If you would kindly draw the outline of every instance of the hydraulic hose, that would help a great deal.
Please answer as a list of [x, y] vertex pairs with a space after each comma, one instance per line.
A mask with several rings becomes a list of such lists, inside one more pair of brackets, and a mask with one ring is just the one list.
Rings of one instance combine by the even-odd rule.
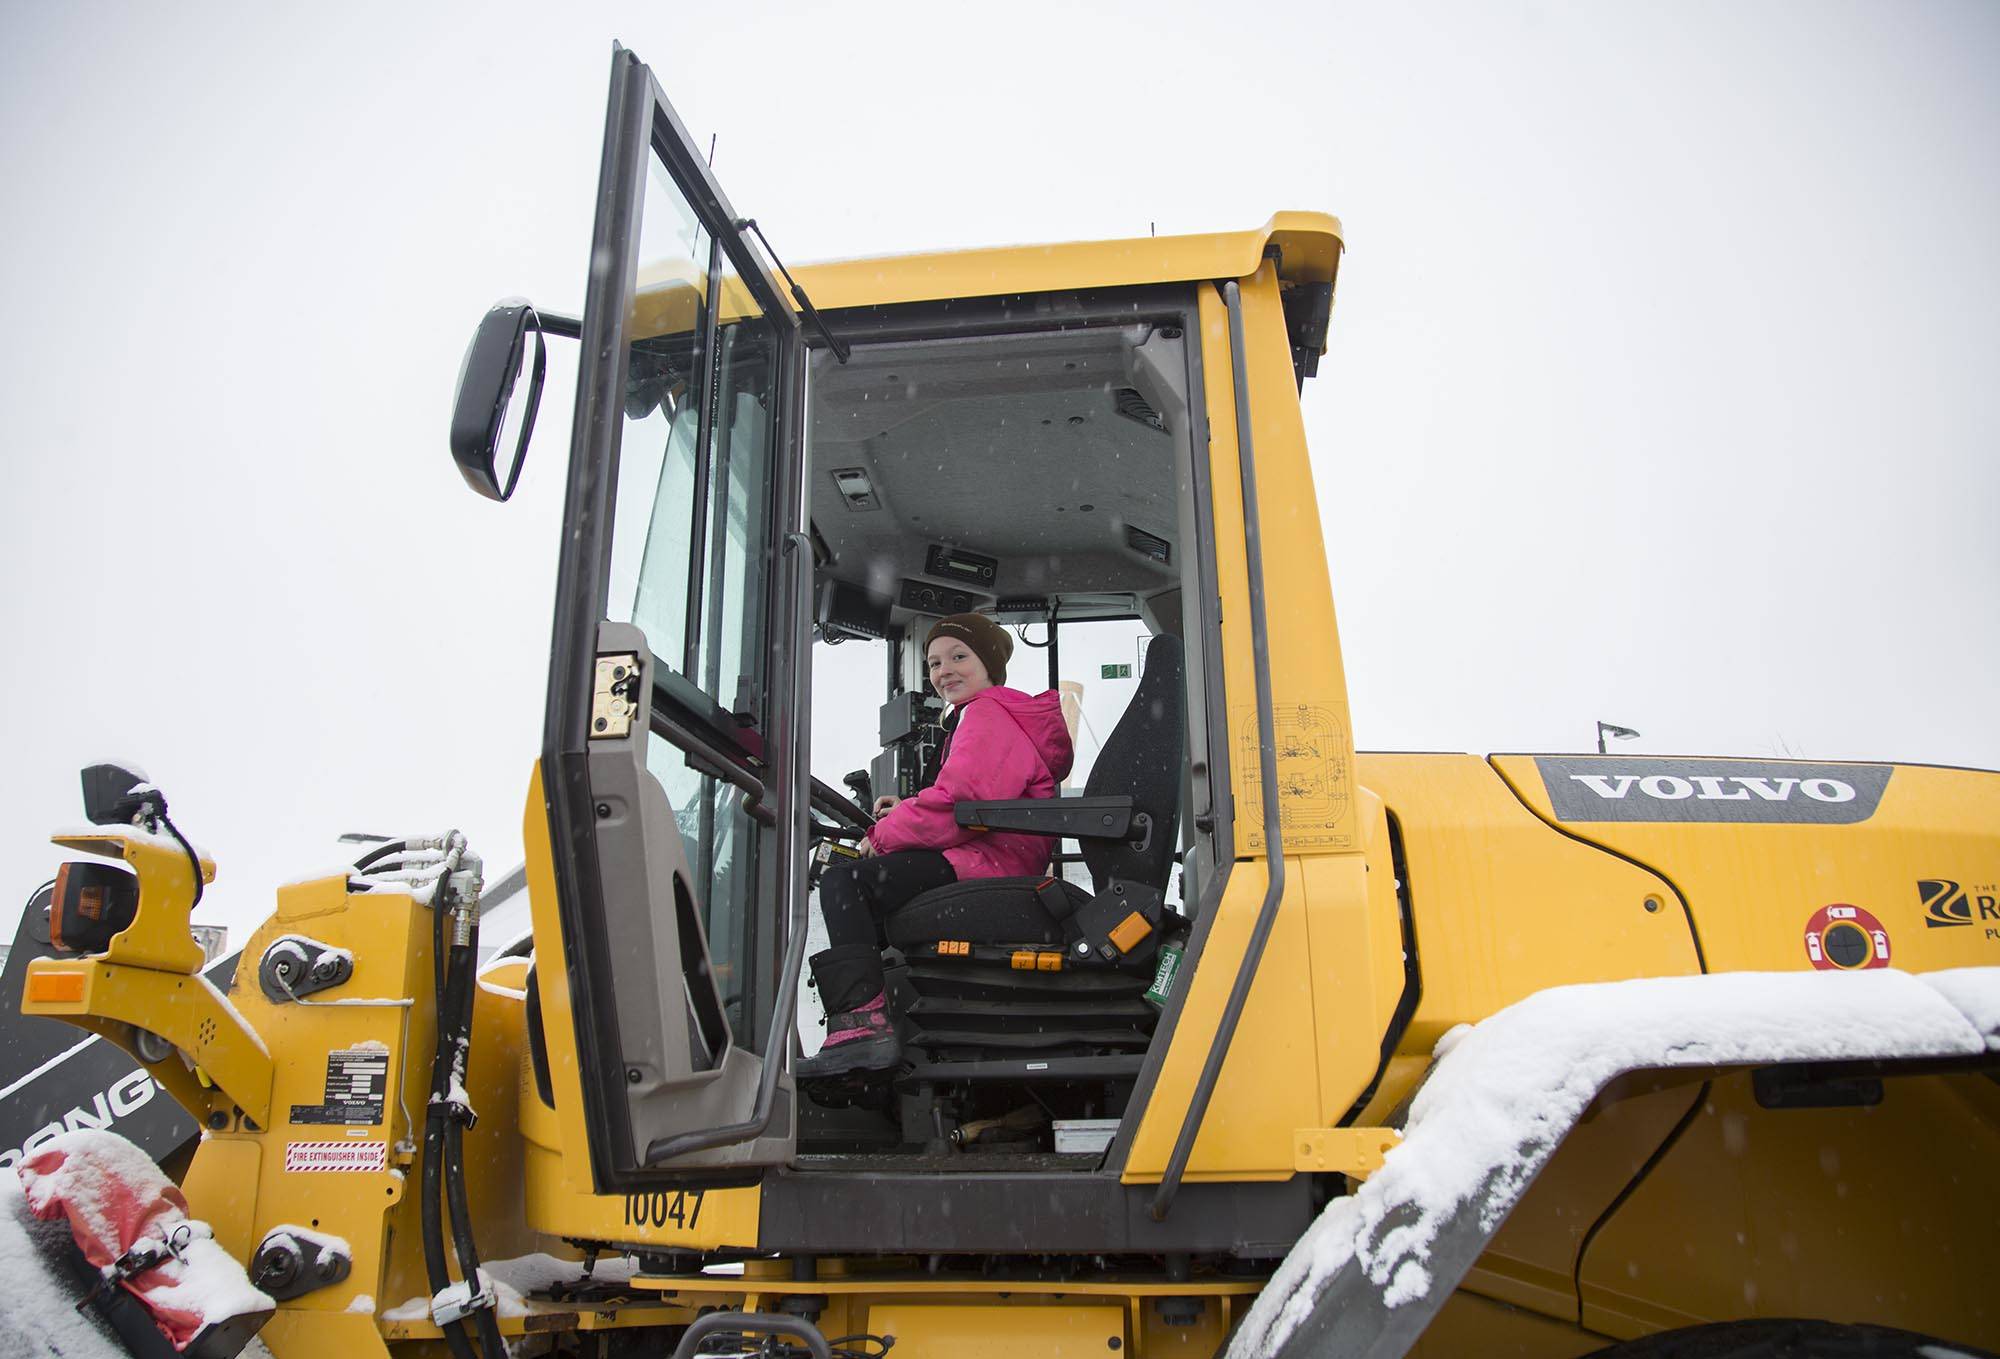
[[[447, 971], [446, 996], [453, 1027], [450, 1047], [439, 1049], [446, 1071], [456, 1077], [469, 1061], [476, 964], [476, 927], [469, 909], [453, 912], [462, 922], [454, 933], [467, 935], [469, 942], [452, 945]], [[482, 1290], [479, 1261], [471, 1230], [472, 1219], [464, 1179], [463, 1135], [467, 1124], [455, 1106], [445, 1110], [443, 1178], [454, 1246], [462, 1275], [475, 1295]], [[482, 1306], [473, 1313], [481, 1348], [488, 1359], [499, 1359], [506, 1354], [492, 1306]]]
[[409, 847], [408, 840], [390, 840], [369, 851], [356, 860], [352, 869], [353, 874], [363, 874], [377, 863], [391, 855], [405, 852]]
[[[420, 1196], [422, 1238], [427, 1280], [433, 1296], [450, 1286], [444, 1246], [442, 1217], [446, 1139], [443, 1101], [448, 1092], [454, 1027], [442, 985], [434, 993], [437, 999], [437, 1033], [426, 1114]], [[445, 972], [446, 941], [445, 912], [440, 907], [445, 885], [441, 878], [439, 892], [433, 900], [433, 936], [435, 975], [441, 979]], [[439, 1326], [453, 1359], [478, 1359], [462, 1321], [452, 1321]]]

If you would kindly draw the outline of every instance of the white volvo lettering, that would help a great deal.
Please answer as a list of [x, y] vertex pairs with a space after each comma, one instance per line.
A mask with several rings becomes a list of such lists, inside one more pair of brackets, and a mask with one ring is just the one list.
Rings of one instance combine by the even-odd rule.
[[1740, 801], [1750, 800], [1751, 794], [1747, 788], [1739, 788], [1733, 792], [1723, 792], [1722, 784], [1736, 780], [1715, 776], [1698, 776], [1690, 776], [1692, 782], [1700, 788], [1698, 800], [1717, 800]]
[[1693, 785], [1685, 779], [1669, 775], [1654, 775], [1642, 779], [1639, 785], [1642, 791], [1652, 798], [1664, 800], [1680, 800], [1693, 796]]
[[1773, 787], [1773, 781], [1760, 777], [1742, 777], [1735, 780], [1744, 787], [1766, 801], [1788, 801], [1791, 790], [1799, 782], [1796, 778], [1780, 778], [1775, 781], [1777, 787]]
[[1825, 778], [1817, 778], [1804, 781], [1799, 787], [1809, 797], [1822, 802], [1841, 803], [1853, 800], [1857, 795], [1854, 787], [1842, 781]]
[[1612, 799], [1623, 799], [1637, 780], [1637, 775], [1618, 775], [1615, 787], [1605, 776], [1590, 774], [1571, 774], [1570, 778], [1584, 784], [1601, 797]]

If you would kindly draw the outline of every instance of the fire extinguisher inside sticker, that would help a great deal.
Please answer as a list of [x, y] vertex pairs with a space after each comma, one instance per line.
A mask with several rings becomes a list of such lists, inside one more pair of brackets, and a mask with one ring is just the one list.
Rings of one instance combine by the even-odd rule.
[[292, 1105], [290, 1115], [292, 1124], [329, 1124], [355, 1126], [376, 1126], [383, 1122], [389, 1054], [385, 1048], [363, 1048], [332, 1051], [328, 1055], [322, 1104], [316, 1105]]
[[285, 1169], [288, 1173], [313, 1172], [370, 1172], [385, 1169], [387, 1159], [387, 1143], [380, 1141], [310, 1141], [286, 1144]]

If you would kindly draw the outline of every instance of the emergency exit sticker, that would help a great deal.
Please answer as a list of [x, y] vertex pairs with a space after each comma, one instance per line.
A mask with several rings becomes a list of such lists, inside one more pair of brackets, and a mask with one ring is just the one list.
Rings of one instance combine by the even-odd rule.
[[1862, 970], [1888, 967], [1891, 954], [1890, 937], [1878, 918], [1865, 909], [1842, 902], [1822, 907], [1808, 920], [1803, 941], [1809, 961], [1816, 970]]
[[287, 1173], [314, 1172], [369, 1172], [385, 1170], [387, 1162], [387, 1143], [383, 1141], [323, 1141], [291, 1142], [286, 1144], [285, 1169]]

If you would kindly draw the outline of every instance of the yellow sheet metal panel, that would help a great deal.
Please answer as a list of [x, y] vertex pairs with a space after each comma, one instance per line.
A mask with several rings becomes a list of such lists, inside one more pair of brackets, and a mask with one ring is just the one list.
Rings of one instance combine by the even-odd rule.
[[532, 776], [524, 818], [523, 833], [540, 1002], [555, 1107], [552, 1113], [540, 1104], [530, 1077], [520, 1096], [520, 1132], [528, 1138], [523, 1165], [526, 1220], [534, 1230], [551, 1236], [692, 1249], [756, 1246], [762, 1190], [756, 1184], [728, 1189], [663, 1189], [629, 1194], [596, 1195], [592, 1189], [575, 1034], [560, 921], [540, 763]]
[[[225, 996], [203, 976], [140, 966], [120, 966], [105, 954], [79, 958], [44, 958], [30, 961], [21, 1007], [24, 1014], [63, 1018], [116, 1044], [144, 1066], [166, 1091], [206, 1128], [234, 1117], [236, 1109], [262, 1125], [271, 1119], [273, 1061], [262, 1040]], [[194, 1061], [193, 1072], [176, 1052], [157, 1062], [148, 1062], [136, 1051], [135, 1028], [157, 1033]]]
[[1473, 1023], [1539, 989], [1572, 983], [1699, 972], [1693, 940], [1672, 885], [1654, 873], [1557, 832], [1528, 810], [1484, 761], [1474, 756], [1364, 753], [1357, 758], [1361, 779], [1399, 822], [1404, 843], [1423, 984], [1421, 1002], [1390, 1073], [1361, 1121], [1377, 1121], [1409, 1091], [1439, 1037], [1456, 1024]]
[[[56, 845], [129, 862], [139, 881], [139, 904], [132, 923], [112, 939], [104, 955], [111, 963], [192, 974], [203, 968], [204, 955], [189, 930], [189, 916], [194, 903], [195, 866], [180, 843], [163, 834], [150, 834], [131, 827], [109, 827], [84, 835], [57, 835], [50, 837]], [[215, 864], [210, 858], [198, 860], [203, 884], [215, 880]]]
[[[1284, 900], [1188, 1168], [1188, 1179], [1283, 1178], [1293, 1171], [1296, 1131], [1336, 1122], [1372, 1076], [1402, 978], [1393, 894], [1370, 882], [1338, 635], [1275, 269], [1267, 260], [1242, 282], [1245, 346], [1262, 535], [1287, 882]], [[1198, 292], [1221, 614], [1237, 864], [1189, 978], [1187, 998], [1124, 1172], [1131, 1182], [1157, 1179], [1172, 1148], [1266, 890], [1258, 729], [1249, 619], [1246, 546], [1228, 317], [1220, 293], [1207, 287]]]
[[[1243, 320], [1259, 507], [1283, 835], [1288, 855], [1359, 851], [1352, 727], [1321, 526], [1277, 282], [1269, 262], [1242, 283]], [[1237, 854], [1264, 852], [1257, 719], [1234, 387], [1226, 309], [1213, 288], [1201, 291], [1202, 355], [1210, 431], [1209, 449], [1222, 629]]]
[[1300, 1129], [1295, 1132], [1295, 1168], [1306, 1171], [1345, 1174], [1357, 1180], [1367, 1178], [1382, 1167], [1385, 1154], [1401, 1141], [1401, 1133], [1394, 1129], [1374, 1127]]
[[1161, 283], [1247, 277], [1258, 268], [1267, 245], [1275, 241], [1283, 252], [1285, 280], [1324, 282], [1335, 278], [1343, 231], [1337, 218], [1317, 212], [1283, 211], [1256, 231], [1071, 243], [1013, 246], [809, 264], [793, 268], [800, 285], [820, 309], [1044, 292], [1087, 290]]
[[261, 1236], [256, 1231], [254, 1193], [244, 1191], [260, 1182], [262, 1140], [254, 1135], [226, 1134], [204, 1138], [182, 1181], [182, 1190], [200, 1218], [208, 1222], [217, 1242], [238, 1261], [248, 1261]]
[[1586, 1112], [1496, 1234], [1463, 1285], [1486, 1296], [1567, 1321], [1577, 1316], [1577, 1297], [1574, 1279], [1577, 1257], [1592, 1226], [1640, 1172], [1702, 1095], [1702, 1082], [1686, 1073], [1657, 1073], [1623, 1082]]
[[385, 1359], [390, 1352], [372, 1315], [332, 1315], [281, 1308], [259, 1332], [258, 1339], [278, 1359]]
[[1606, 1339], [1566, 1323], [1461, 1289], [1452, 1295], [1409, 1352], [1410, 1359], [1540, 1359], [1572, 1359], [1603, 1349]]
[[1624, 1339], [1670, 1325], [1745, 1317], [1804, 1317], [1901, 1327], [1989, 1349], [2000, 1348], [2000, 1303], [1991, 1286], [1996, 1205], [2000, 1205], [2000, 1090], [1982, 1074], [1891, 1077], [1876, 1107], [1764, 1110], [1757, 1105], [1747, 1072], [1716, 1081], [1709, 1100], [1666, 1157], [1596, 1237], [1583, 1263], [1583, 1321], [1595, 1330]]
[[[1288, 888], [1188, 1165], [1187, 1180], [1282, 1179], [1293, 1174], [1294, 1131], [1326, 1123], [1318, 1078], [1317, 1048], [1323, 1040], [1313, 1024], [1314, 968], [1307, 931], [1303, 861], [1288, 859]], [[1156, 1085], [1138, 1127], [1124, 1174], [1126, 1182], [1158, 1181], [1180, 1128], [1266, 888], [1262, 859], [1236, 864], [1195, 970], [1182, 974], [1189, 989]]]
[[[538, 760], [533, 770], [524, 812], [523, 839], [532, 932], [535, 943], [540, 1007], [555, 1105], [564, 1188], [571, 1193], [588, 1195], [593, 1188], [572, 1008], [561, 923], [542, 770]], [[531, 1167], [546, 1174], [547, 1163], [531, 1160]]]
[[869, 1307], [867, 1329], [871, 1334], [896, 1336], [894, 1350], [899, 1359], [1017, 1359], [1021, 1356], [1107, 1356], [1123, 1351], [1128, 1341], [1125, 1307], [1114, 1305], [946, 1305], [893, 1302]]
[[526, 1217], [537, 1231], [562, 1238], [686, 1250], [714, 1250], [728, 1247], [755, 1248], [762, 1191], [758, 1184], [725, 1188], [665, 1185], [656, 1189], [604, 1195], [574, 1192], [563, 1174], [558, 1154], [533, 1144], [526, 1147]]
[[[269, 1130], [208, 1139], [198, 1150], [190, 1174], [190, 1207], [197, 1217], [209, 1214], [208, 1196], [220, 1195], [218, 1214], [240, 1213], [239, 1195], [255, 1199], [247, 1241], [250, 1249], [276, 1226], [294, 1225], [342, 1237], [354, 1253], [350, 1279], [281, 1305], [277, 1336], [314, 1336], [352, 1323], [334, 1320], [362, 1293], [386, 1307], [424, 1292], [420, 1263], [417, 1195], [406, 1192], [423, 1123], [435, 1029], [435, 1002], [430, 985], [430, 915], [404, 892], [350, 893], [339, 874], [279, 889], [276, 912], [245, 941], [232, 999], [274, 1054]], [[314, 1004], [270, 1002], [255, 981], [259, 959], [274, 942], [292, 933], [353, 953], [352, 978]], [[382, 1063], [379, 1122], [330, 1111], [353, 1077], [350, 1061]], [[477, 1105], [493, 1108], [476, 1043], [468, 1084]], [[243, 1152], [232, 1145], [247, 1137], [258, 1145], [254, 1180], [232, 1178]], [[467, 1176], [475, 1194], [482, 1194], [477, 1173]]]
[[1401, 931], [1386, 848], [1379, 866], [1352, 855], [1317, 855], [1298, 860], [1299, 883], [1289, 886], [1284, 911], [1303, 910], [1310, 953], [1311, 1008], [1319, 1091], [1317, 1127], [1332, 1127], [1344, 1117], [1372, 1080], [1381, 1061], [1381, 1043], [1389, 1029], [1404, 984]]
[[[1824, 940], [1830, 907], [1851, 907], [1862, 934], [1886, 936], [1860, 963], [1918, 971], [2000, 964], [2000, 773], [1925, 766], [1846, 765], [1761, 761], [1603, 760], [1601, 774], [1579, 773], [1561, 757], [1494, 756], [1493, 763], [1534, 810], [1569, 833], [1637, 859], [1670, 878], [1685, 894], [1711, 971], [1814, 968], [1810, 936]], [[1766, 822], [1560, 819], [1549, 788], [1590, 778], [1615, 798], [1592, 796], [1613, 815], [1704, 816], [1777, 815], [1780, 809], [1814, 819], [1788, 824]], [[1821, 946], [1820, 965], [1833, 965]]]

